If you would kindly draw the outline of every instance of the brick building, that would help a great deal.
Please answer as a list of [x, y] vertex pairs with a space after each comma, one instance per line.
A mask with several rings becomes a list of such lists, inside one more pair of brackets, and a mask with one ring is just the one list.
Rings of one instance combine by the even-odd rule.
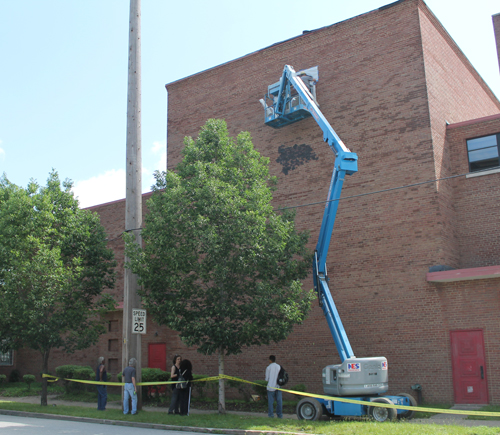
[[[322, 140], [322, 132], [312, 118], [275, 130], [265, 125], [263, 111], [258, 101], [270, 85], [278, 80], [286, 63], [298, 70], [318, 65], [317, 97], [323, 113], [347, 146], [359, 156], [359, 172], [346, 180], [332, 238], [328, 262], [330, 286], [356, 357], [386, 356], [390, 366], [390, 393], [411, 392], [410, 386], [419, 383], [426, 401], [500, 404], [500, 394], [495, 387], [500, 381], [500, 238], [497, 233], [500, 197], [498, 149], [500, 142], [500, 103], [422, 0], [402, 0], [370, 12], [296, 37], [167, 85], [168, 97], [168, 161], [170, 170], [179, 162], [184, 136], [194, 136], [208, 118], [225, 118], [232, 135], [249, 130], [256, 148], [271, 160], [270, 171], [280, 179], [273, 204], [277, 207], [318, 203], [326, 199], [335, 156]], [[305, 383], [309, 392], [321, 392], [321, 368], [340, 361], [321, 309], [315, 305], [309, 317], [285, 342], [265, 347], [247, 349], [241, 355], [226, 359], [226, 373], [252, 380], [262, 378], [269, 354], [274, 353], [291, 375], [290, 385]], [[179, 352], [193, 361], [196, 374], [217, 374], [217, 356], [203, 356], [183, 346], [175, 332], [149, 323], [143, 342], [143, 365], [169, 365], [172, 354]], [[69, 357], [56, 351], [51, 360], [51, 368], [67, 362], [93, 365], [98, 354], [110, 358], [110, 372], [121, 371], [121, 310], [110, 314], [110, 329], [97, 346]], [[123, 271], [123, 246], [119, 236], [124, 228], [124, 200], [90, 208], [100, 214], [118, 259], [118, 274]], [[317, 204], [297, 209], [297, 227], [311, 231], [309, 248], [315, 248], [324, 206]], [[14, 364], [23, 372], [39, 373], [35, 355], [24, 349], [14, 354]], [[120, 274], [116, 291], [118, 301], [123, 300], [123, 278]], [[312, 288], [312, 278], [304, 280], [304, 288]]]

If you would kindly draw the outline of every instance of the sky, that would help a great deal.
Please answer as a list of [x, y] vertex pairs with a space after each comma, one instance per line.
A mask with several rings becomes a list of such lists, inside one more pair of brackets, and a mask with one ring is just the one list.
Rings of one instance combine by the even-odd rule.
[[[44, 185], [52, 168], [57, 171], [61, 180], [72, 179], [81, 208], [125, 198], [126, 125], [129, 0], [0, 0], [0, 174], [4, 173], [11, 182], [26, 188], [31, 178]], [[321, 28], [381, 7], [392, 2], [385, 0], [290, 0], [280, 4], [262, 0], [243, 1], [231, 0], [188, 0], [182, 1], [142, 0], [142, 162], [143, 193], [151, 190], [154, 170], [166, 170], [167, 95], [165, 84], [184, 78], [301, 34], [305, 30]], [[427, 4], [496, 95], [500, 98], [500, 77], [491, 16], [500, 12], [499, 0], [426, 0]]]

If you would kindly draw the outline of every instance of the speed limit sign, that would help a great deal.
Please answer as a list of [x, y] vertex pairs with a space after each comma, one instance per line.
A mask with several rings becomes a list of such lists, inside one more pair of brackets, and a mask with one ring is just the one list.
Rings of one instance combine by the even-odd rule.
[[133, 309], [132, 312], [133, 321], [132, 324], [132, 333], [135, 334], [146, 334], [146, 310], [138, 309]]

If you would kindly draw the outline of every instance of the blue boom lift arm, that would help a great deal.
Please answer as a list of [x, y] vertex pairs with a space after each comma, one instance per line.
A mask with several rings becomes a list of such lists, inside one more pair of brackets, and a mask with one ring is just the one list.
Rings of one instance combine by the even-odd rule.
[[326, 261], [342, 188], [346, 174], [351, 175], [357, 172], [357, 155], [349, 150], [344, 144], [320, 110], [311, 91], [291, 66], [285, 65], [282, 76], [279, 82], [270, 86], [266, 99], [273, 101], [272, 106], [267, 106], [265, 102], [261, 100], [266, 110], [266, 123], [272, 127], [279, 128], [307, 117], [312, 116], [323, 131], [323, 140], [328, 143], [335, 155], [335, 161], [326, 204], [313, 262], [313, 275], [314, 287], [318, 295], [320, 305], [323, 310], [342, 362], [349, 358], [355, 357], [329, 288]]
[[[326, 261], [345, 175], [351, 175], [357, 172], [357, 156], [345, 146], [321, 112], [315, 98], [316, 92], [317, 68], [312, 68], [296, 73], [291, 66], [285, 65], [280, 81], [268, 86], [268, 92], [265, 99], [260, 100], [265, 112], [265, 123], [274, 128], [279, 128], [312, 116], [323, 131], [323, 138], [335, 154], [335, 161], [320, 231], [313, 262], [313, 276], [314, 286], [342, 362], [325, 367], [322, 372], [323, 390], [332, 399], [304, 397], [297, 405], [297, 415], [299, 419], [318, 420], [324, 411], [331, 416], [356, 416], [369, 415], [380, 422], [394, 419], [397, 413], [398, 417], [412, 418], [414, 412], [384, 408], [362, 405], [365, 401], [408, 406], [416, 406], [416, 402], [410, 395], [402, 393], [396, 396], [380, 396], [388, 390], [388, 366], [386, 357], [371, 357], [359, 358], [355, 357], [329, 288]], [[343, 403], [335, 400], [336, 396], [348, 396], [355, 402]]]

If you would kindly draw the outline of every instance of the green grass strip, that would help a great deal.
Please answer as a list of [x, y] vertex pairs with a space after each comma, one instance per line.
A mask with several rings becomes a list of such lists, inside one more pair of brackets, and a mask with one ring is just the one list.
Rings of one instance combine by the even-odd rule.
[[301, 434], [369, 435], [425, 435], [429, 434], [448, 435], [491, 435], [499, 433], [499, 427], [463, 427], [454, 425], [418, 424], [404, 421], [380, 423], [367, 420], [355, 421], [309, 421], [290, 419], [271, 419], [263, 416], [228, 414], [220, 416], [217, 412], [205, 414], [192, 414], [187, 417], [169, 415], [165, 412], [147, 411], [142, 410], [136, 415], [124, 415], [120, 409], [108, 409], [104, 412], [94, 409], [72, 406], [47, 406], [5, 401], [0, 401], [0, 411], [17, 411], [103, 420], [148, 423], [154, 425], [163, 425], [189, 431], [189, 427], [202, 428], [222, 429], [219, 433], [224, 433], [223, 429], [235, 429], [250, 431], [264, 432], [268, 431]]

